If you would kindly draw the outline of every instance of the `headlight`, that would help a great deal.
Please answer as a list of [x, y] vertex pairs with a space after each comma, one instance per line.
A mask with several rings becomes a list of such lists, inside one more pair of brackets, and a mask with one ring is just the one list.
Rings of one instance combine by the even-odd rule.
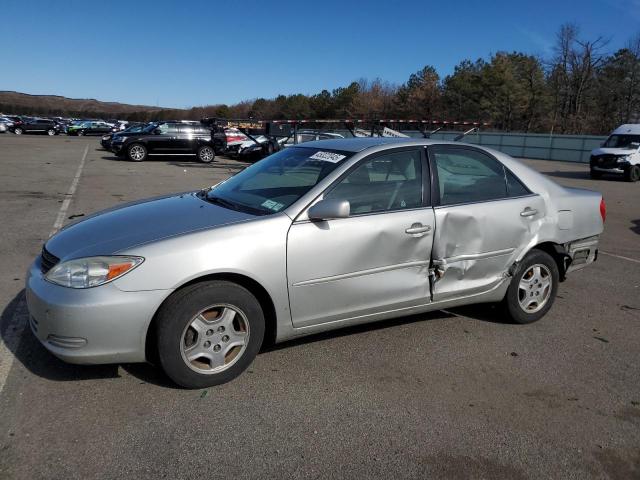
[[124, 141], [124, 137], [123, 137], [116, 136], [112, 137], [112, 143], [122, 143]]
[[119, 256], [103, 256], [99, 257], [93, 257], [70, 260], [59, 264], [54, 267], [45, 275], [45, 279], [52, 283], [66, 287], [80, 289], [88, 288], [98, 286], [104, 284], [122, 276], [136, 267], [145, 260], [141, 257]]
[[618, 157], [617, 162], [618, 163], [622, 163], [630, 161], [631, 157], [631, 155], [625, 155], [627, 156], [622, 156]]

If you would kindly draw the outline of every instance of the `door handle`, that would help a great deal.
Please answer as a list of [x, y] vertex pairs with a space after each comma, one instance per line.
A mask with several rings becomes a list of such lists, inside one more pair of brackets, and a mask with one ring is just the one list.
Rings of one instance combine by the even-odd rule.
[[534, 215], [538, 213], [538, 211], [529, 207], [527, 207], [522, 211], [520, 212], [520, 216], [525, 217], [529, 217]]
[[420, 223], [415, 223], [411, 225], [411, 227], [406, 229], [404, 233], [412, 235], [427, 233], [431, 231], [431, 226], [427, 225], [423, 225]]

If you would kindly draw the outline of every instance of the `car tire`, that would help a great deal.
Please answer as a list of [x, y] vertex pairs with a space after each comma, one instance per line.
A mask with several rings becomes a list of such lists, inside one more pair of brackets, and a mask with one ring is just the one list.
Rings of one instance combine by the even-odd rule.
[[53, 129], [48, 129], [46, 133], [50, 136], [54, 136], [56, 133], [57, 132]]
[[197, 153], [197, 157], [200, 162], [205, 163], [210, 163], [214, 161], [215, 157], [215, 152], [212, 146], [204, 145], [198, 148]]
[[602, 173], [598, 171], [591, 169], [590, 172], [590, 178], [593, 179], [601, 179], [602, 177]]
[[517, 266], [502, 304], [504, 314], [507, 320], [520, 324], [528, 324], [539, 320], [549, 311], [556, 297], [559, 281], [559, 270], [556, 261], [547, 253], [537, 249], [532, 249]]
[[637, 182], [640, 178], [640, 166], [638, 165], [631, 165], [626, 169], [625, 174], [625, 180], [629, 182]]
[[128, 159], [131, 161], [138, 162], [144, 161], [147, 157], [148, 153], [146, 147], [139, 143], [135, 143], [128, 146], [126, 150]]
[[77, 133], [78, 136], [83, 136], [85, 135], [85, 131], [83, 130], [79, 130]]
[[16, 127], [14, 130], [14, 134], [19, 135], [21, 135], [23, 133], [23, 129], [19, 127]]
[[159, 362], [166, 374], [178, 385], [188, 388], [204, 388], [225, 383], [237, 377], [250, 365], [260, 350], [264, 336], [265, 324], [264, 316], [260, 303], [248, 290], [237, 284], [226, 281], [206, 281], [180, 290], [169, 297], [158, 312], [156, 336]]

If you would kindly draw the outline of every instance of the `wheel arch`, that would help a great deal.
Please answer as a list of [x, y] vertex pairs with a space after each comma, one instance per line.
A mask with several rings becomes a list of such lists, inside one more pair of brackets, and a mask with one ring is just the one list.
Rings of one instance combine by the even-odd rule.
[[534, 245], [527, 253], [535, 249], [540, 250], [548, 254], [553, 258], [557, 265], [561, 282], [566, 279], [566, 271], [569, 264], [570, 258], [563, 245], [550, 241], [546, 241]]
[[158, 358], [156, 340], [157, 317], [160, 310], [174, 293], [206, 281], [216, 280], [227, 281], [237, 284], [247, 289], [256, 297], [262, 308], [265, 319], [265, 333], [263, 345], [272, 345], [275, 341], [277, 333], [277, 317], [274, 303], [266, 289], [258, 282], [252, 278], [242, 274], [227, 272], [221, 272], [206, 275], [192, 279], [176, 288], [159, 306], [156, 310], [150, 323], [147, 328], [145, 340], [145, 356], [147, 360], [157, 364]]

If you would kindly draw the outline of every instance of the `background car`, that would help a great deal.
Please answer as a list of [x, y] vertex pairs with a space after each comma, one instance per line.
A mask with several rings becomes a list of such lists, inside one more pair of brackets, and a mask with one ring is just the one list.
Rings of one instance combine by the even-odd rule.
[[48, 119], [35, 118], [31, 118], [23, 121], [17, 121], [8, 129], [18, 135], [25, 133], [37, 133], [46, 134], [51, 136], [56, 135], [60, 132], [60, 128], [56, 122]]
[[138, 124], [129, 124], [129, 126], [123, 130], [116, 130], [115, 132], [103, 135], [101, 139], [101, 144], [103, 148], [107, 150], [111, 150], [111, 144], [113, 136], [118, 135], [122, 135], [127, 136], [130, 134], [140, 133], [148, 124], [140, 123]]
[[111, 144], [111, 150], [119, 156], [134, 161], [145, 161], [149, 155], [185, 155], [196, 156], [198, 160], [204, 163], [211, 163], [215, 157], [211, 128], [199, 123], [161, 122], [148, 125], [140, 133], [122, 134], [117, 134], [112, 137]]
[[590, 174], [591, 178], [598, 179], [604, 174], [622, 175], [626, 181], [635, 182], [640, 180], [640, 124], [625, 124], [615, 129], [601, 147], [592, 151], [590, 159]]
[[67, 129], [67, 135], [75, 135], [79, 136], [88, 135], [99, 135], [108, 133], [112, 133], [113, 126], [105, 122], [101, 121], [86, 121], [80, 123], [71, 125]]

